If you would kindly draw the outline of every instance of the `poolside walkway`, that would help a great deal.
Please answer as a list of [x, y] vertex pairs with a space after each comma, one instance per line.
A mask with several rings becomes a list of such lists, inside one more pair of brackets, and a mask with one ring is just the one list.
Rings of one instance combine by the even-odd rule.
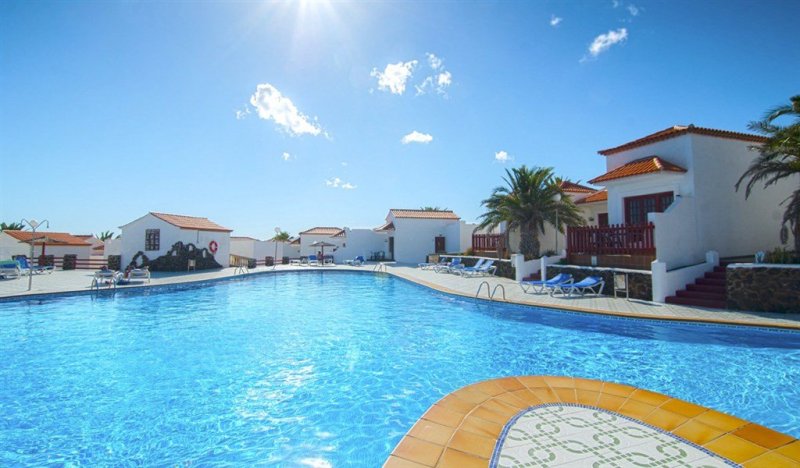
[[[386, 273], [444, 292], [474, 298], [480, 285], [485, 281], [491, 290], [497, 289], [494, 299], [513, 303], [603, 314], [656, 319], [714, 322], [800, 329], [800, 314], [795, 314], [725, 311], [636, 300], [617, 299], [612, 297], [552, 297], [546, 294], [525, 293], [515, 281], [506, 278], [492, 277], [466, 277], [420, 269], [410, 265], [387, 264], [385, 268]], [[60, 271], [51, 274], [33, 275], [33, 290], [27, 291], [28, 277], [11, 280], [0, 280], [0, 298], [70, 292], [90, 292], [93, 274], [91, 270]], [[221, 270], [173, 273], [153, 273], [150, 284], [136, 283], [129, 286], [119, 286], [119, 289], [197, 282], [259, 274], [270, 274], [294, 271], [325, 270], [336, 271], [349, 270], [367, 272], [373, 272], [376, 265], [368, 264], [361, 267], [342, 265], [323, 267], [306, 267], [282, 265], [275, 267], [258, 267], [243, 274], [234, 268], [225, 268]], [[479, 297], [486, 299], [489, 294], [484, 284]]]

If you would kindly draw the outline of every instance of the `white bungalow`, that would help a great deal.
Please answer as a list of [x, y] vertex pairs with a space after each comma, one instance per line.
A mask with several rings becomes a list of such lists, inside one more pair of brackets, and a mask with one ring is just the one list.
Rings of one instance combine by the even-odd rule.
[[[310, 245], [316, 242], [324, 242], [332, 246], [324, 248], [325, 255], [335, 255], [335, 252], [346, 243], [345, 233], [344, 229], [336, 227], [315, 227], [299, 233], [300, 247], [299, 251], [301, 256], [317, 255], [323, 250], [321, 247]], [[340, 260], [334, 256], [335, 262]]]
[[[760, 250], [768, 250], [780, 245], [779, 234], [782, 211], [781, 203], [791, 192], [793, 183], [786, 181], [768, 190], [756, 190], [746, 200], [743, 191], [735, 192], [735, 185], [757, 154], [751, 147], [764, 141], [762, 136], [691, 126], [672, 127], [619, 146], [599, 151], [606, 158], [607, 172], [591, 180], [592, 184], [606, 186], [608, 224], [631, 226], [629, 240], [622, 231], [617, 242], [634, 249], [639, 246], [648, 254], [665, 263], [670, 270], [702, 261], [706, 251], [714, 250], [722, 257], [749, 256]], [[635, 227], [653, 223], [654, 236], [652, 245], [644, 245], [638, 239], [640, 230]]]
[[34, 233], [29, 231], [9, 230], [0, 231], [0, 259], [7, 259], [19, 255], [30, 256], [31, 239], [33, 239], [35, 259], [42, 254], [52, 255], [58, 259], [66, 254], [76, 255], [78, 260], [89, 260], [92, 254], [92, 245], [81, 238], [67, 233], [38, 231]]
[[193, 244], [199, 249], [206, 248], [216, 261], [224, 267], [229, 266], [230, 241], [231, 229], [226, 228], [203, 217], [198, 217], [151, 212], [119, 228], [122, 230], [122, 265], [127, 266], [138, 252], [143, 252], [151, 261], [168, 253], [174, 244], [179, 241], [185, 244]]
[[400, 263], [415, 263], [424, 262], [428, 254], [440, 253], [458, 253], [463, 252], [472, 245], [472, 235], [475, 225], [465, 223], [452, 211], [448, 210], [434, 211], [414, 209], [390, 209], [386, 217], [385, 224], [376, 229], [376, 232], [385, 232], [387, 236], [387, 253], [389, 257]]

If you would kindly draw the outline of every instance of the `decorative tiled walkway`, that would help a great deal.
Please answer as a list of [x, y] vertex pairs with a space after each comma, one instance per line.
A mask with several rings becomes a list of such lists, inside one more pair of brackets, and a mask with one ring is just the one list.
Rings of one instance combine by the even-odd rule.
[[507, 424], [499, 439], [490, 463], [491, 467], [510, 468], [540, 466], [576, 466], [581, 465], [659, 467], [665, 466], [684, 467], [724, 467], [733, 465], [731, 462], [673, 435], [619, 414], [594, 407], [565, 404], [548, 404], [533, 407], [520, 413]]
[[651, 391], [614, 383], [568, 377], [526, 376], [490, 380], [467, 386], [444, 397], [430, 408], [399, 443], [387, 461], [385, 467], [496, 467], [581, 466], [614, 467], [636, 466], [686, 467], [742, 465], [746, 467], [800, 467], [800, 440], [739, 418]]

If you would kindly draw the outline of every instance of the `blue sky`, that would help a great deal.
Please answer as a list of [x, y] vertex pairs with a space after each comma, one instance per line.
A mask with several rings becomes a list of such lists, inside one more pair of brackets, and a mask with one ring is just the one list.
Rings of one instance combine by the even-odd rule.
[[267, 238], [277, 225], [293, 233], [317, 225], [372, 227], [380, 225], [389, 208], [448, 207], [470, 222], [482, 214], [480, 203], [501, 181], [504, 169], [522, 164], [553, 166], [561, 176], [585, 181], [604, 172], [604, 159], [595, 152], [679, 123], [740, 131], [765, 111], [799, 92], [800, 53], [794, 34], [799, 2], [639, 2], [332, 2], [307, 0], [290, 2], [204, 3], [4, 2], [0, 4], [0, 167], [3, 182], [0, 221], [49, 218], [52, 230], [85, 233], [113, 229], [151, 211], [203, 216], [234, 229], [236, 234]]

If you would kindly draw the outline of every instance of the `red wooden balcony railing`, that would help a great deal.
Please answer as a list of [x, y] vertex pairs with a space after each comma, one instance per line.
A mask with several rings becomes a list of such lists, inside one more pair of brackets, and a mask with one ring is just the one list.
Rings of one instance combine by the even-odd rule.
[[655, 226], [651, 223], [646, 225], [612, 225], [605, 227], [569, 227], [567, 231], [567, 248], [568, 254], [583, 254], [600, 255], [604, 254], [629, 255], [644, 255], [655, 254], [654, 230]]
[[493, 251], [502, 250], [504, 247], [504, 234], [473, 234], [472, 239], [472, 247], [473, 251]]

